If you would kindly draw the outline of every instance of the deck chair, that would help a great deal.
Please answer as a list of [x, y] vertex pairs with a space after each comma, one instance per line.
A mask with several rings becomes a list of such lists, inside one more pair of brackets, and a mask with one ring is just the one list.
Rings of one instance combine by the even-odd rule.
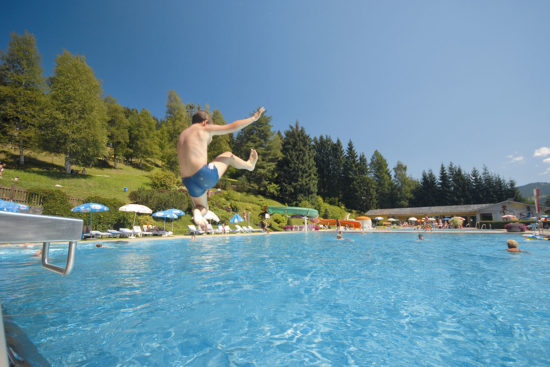
[[94, 237], [95, 238], [112, 237], [112, 234], [109, 232], [103, 232], [96, 230], [94, 230], [90, 232]]
[[189, 230], [188, 232], [189, 234], [193, 234], [198, 235], [206, 233], [201, 229], [200, 228], [198, 229], [194, 226], [196, 225], [188, 225]]
[[246, 233], [249, 231], [239, 225], [235, 225], [236, 229], [236, 232]]
[[113, 230], [109, 229], [108, 231], [111, 235], [112, 237], [119, 238], [121, 236], [121, 232], [116, 230]]
[[142, 231], [140, 226], [134, 226], [133, 229], [134, 234], [140, 237], [145, 236], [152, 235], [152, 232], [146, 232]]
[[262, 232], [262, 230], [260, 229], [256, 229], [251, 226], [248, 226], [249, 231], [252, 232]]
[[143, 230], [142, 234], [145, 235], [152, 236], [153, 234], [154, 233], [150, 230], [149, 230], [147, 225], [143, 225]]
[[206, 234], [214, 234], [215, 232], [211, 224], [207, 224], [206, 229]]
[[119, 228], [120, 235], [122, 238], [122, 236], [130, 238], [134, 238], [134, 232], [131, 230], [127, 228]]

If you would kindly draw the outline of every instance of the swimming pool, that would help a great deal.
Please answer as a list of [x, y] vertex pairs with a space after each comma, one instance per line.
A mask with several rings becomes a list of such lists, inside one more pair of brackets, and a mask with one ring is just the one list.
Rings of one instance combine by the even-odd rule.
[[529, 366], [550, 364], [550, 247], [546, 241], [527, 241], [514, 236], [529, 254], [511, 254], [504, 250], [509, 235], [425, 234], [425, 241], [417, 241], [414, 233], [345, 234], [354, 241], [337, 241], [334, 233], [294, 234], [218, 237], [176, 240], [106, 243], [100, 249], [91, 243], [79, 244], [74, 271], [68, 277], [62, 277], [41, 268], [31, 249], [0, 248], [0, 295], [5, 316], [10, 317], [23, 329], [45, 358], [54, 366], [204, 366], [300, 366], [319, 365], [446, 366], [459, 365], [476, 366], [499, 365]]

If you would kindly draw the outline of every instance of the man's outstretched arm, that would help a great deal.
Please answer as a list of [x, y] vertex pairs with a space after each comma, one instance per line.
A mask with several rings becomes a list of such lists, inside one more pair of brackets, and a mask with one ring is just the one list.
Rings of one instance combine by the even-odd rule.
[[251, 117], [235, 121], [229, 124], [223, 125], [217, 125], [215, 124], [207, 125], [206, 128], [212, 135], [221, 135], [226, 134], [233, 133], [242, 129], [254, 122], [258, 120], [265, 110], [265, 108], [261, 106]]

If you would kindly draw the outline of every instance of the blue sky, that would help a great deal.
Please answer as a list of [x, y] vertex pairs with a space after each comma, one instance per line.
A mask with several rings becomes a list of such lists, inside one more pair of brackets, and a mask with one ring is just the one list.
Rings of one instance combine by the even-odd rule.
[[74, 54], [84, 55], [103, 85], [104, 93], [113, 96], [124, 106], [147, 109], [158, 118], [164, 118], [168, 91], [174, 89], [185, 103], [198, 103], [219, 109], [228, 122], [244, 117], [261, 105], [265, 105], [275, 130], [284, 131], [297, 120], [311, 136], [327, 135], [341, 139], [345, 146], [351, 138], [356, 149], [370, 158], [375, 149], [379, 150], [393, 169], [398, 159], [407, 165], [409, 174], [419, 179], [423, 170], [432, 169], [438, 176], [440, 164], [452, 162], [467, 171], [484, 166], [506, 179], [514, 179], [518, 185], [550, 180], [550, 45], [550, 1], [359, 1], [289, 0], [267, 1], [244, 0], [160, 1], [121, 0], [81, 1], [31, 1], [5, 0], [0, 10], [0, 49], [6, 50], [11, 32], [22, 33], [27, 30], [35, 35], [46, 75], [52, 74], [56, 56], [66, 49]]

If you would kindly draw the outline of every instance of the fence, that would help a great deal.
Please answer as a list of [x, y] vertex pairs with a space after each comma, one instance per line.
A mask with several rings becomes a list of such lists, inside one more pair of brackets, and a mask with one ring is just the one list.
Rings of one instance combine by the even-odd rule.
[[[42, 195], [36, 193], [32, 193], [25, 189], [15, 187], [13, 184], [11, 187], [7, 186], [0, 186], [0, 199], [17, 202], [31, 206], [42, 207], [43, 199]], [[74, 197], [69, 197], [68, 200], [73, 207], [83, 203], [82, 199]]]

